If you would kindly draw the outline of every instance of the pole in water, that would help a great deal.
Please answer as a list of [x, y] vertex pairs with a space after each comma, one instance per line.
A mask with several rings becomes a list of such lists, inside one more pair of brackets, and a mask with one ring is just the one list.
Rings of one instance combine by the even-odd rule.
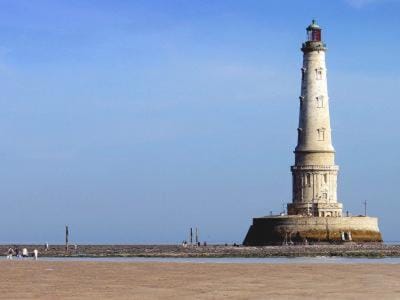
[[65, 247], [66, 251], [68, 251], [69, 235], [69, 228], [67, 224], [65, 227]]

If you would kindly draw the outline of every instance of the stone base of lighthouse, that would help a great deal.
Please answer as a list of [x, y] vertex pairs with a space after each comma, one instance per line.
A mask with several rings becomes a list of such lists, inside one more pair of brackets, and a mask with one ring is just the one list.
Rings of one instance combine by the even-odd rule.
[[325, 243], [340, 243], [350, 241], [358, 243], [378, 242], [382, 242], [382, 238], [379, 230], [377, 218], [360, 216], [356, 217], [319, 217], [292, 215], [286, 215], [284, 216], [277, 216], [254, 218], [249, 230], [243, 242], [244, 245], [249, 246], [278, 245], [289, 243], [301, 244], [308, 243], [312, 244]]

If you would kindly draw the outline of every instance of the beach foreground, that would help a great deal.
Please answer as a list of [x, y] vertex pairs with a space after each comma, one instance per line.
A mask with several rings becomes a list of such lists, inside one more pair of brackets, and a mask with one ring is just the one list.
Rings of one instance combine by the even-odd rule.
[[236, 299], [273, 299], [277, 298], [290, 299], [320, 298], [329, 299], [353, 299], [359, 297], [363, 299], [400, 299], [400, 264], [359, 264], [349, 265], [327, 264], [314, 264], [310, 265], [300, 264], [271, 265], [267, 264], [217, 264], [177, 263], [85, 262], [12, 261], [0, 261], [0, 299], [154, 299], [219, 299], [223, 298]]

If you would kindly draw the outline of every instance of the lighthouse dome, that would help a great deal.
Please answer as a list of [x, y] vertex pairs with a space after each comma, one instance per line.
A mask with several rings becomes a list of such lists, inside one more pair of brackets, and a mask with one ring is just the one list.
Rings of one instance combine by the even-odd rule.
[[317, 24], [315, 20], [312, 20], [312, 23], [305, 29], [308, 31], [315, 29], [321, 29], [319, 25]]

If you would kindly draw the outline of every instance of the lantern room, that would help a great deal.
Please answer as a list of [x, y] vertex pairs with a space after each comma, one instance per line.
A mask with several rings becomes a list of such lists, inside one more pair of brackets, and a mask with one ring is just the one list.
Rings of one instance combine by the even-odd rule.
[[306, 28], [307, 32], [308, 41], [313, 42], [320, 42], [321, 40], [321, 29], [314, 19], [313, 21], [312, 19], [312, 23]]

